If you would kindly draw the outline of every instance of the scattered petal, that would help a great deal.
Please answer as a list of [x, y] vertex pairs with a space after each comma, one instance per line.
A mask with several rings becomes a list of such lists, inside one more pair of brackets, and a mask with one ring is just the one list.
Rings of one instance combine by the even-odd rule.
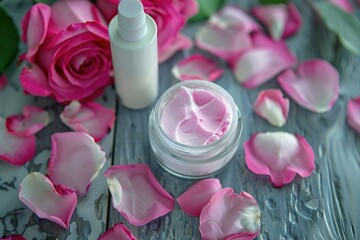
[[106, 159], [105, 154], [99, 145], [95, 143], [92, 137], [84, 133], [78, 132], [66, 132], [62, 133], [56, 133], [52, 135], [52, 143], [51, 154], [48, 166], [48, 171], [49, 177], [54, 184], [61, 184], [73, 190], [79, 195], [83, 195], [87, 192], [91, 182], [95, 179], [105, 163]]
[[253, 108], [256, 114], [270, 122], [273, 126], [282, 127], [286, 122], [289, 110], [289, 100], [283, 97], [282, 91], [275, 89], [269, 89], [260, 92], [256, 101], [253, 106]]
[[354, 11], [354, 9], [351, 3], [347, 0], [327, 0], [329, 1], [333, 4], [335, 5], [344, 11], [349, 13], [353, 13]]
[[6, 75], [4, 74], [5, 75], [0, 75], [0, 91], [6, 86], [8, 82], [7, 79]]
[[106, 108], [99, 104], [94, 102], [81, 103], [77, 101], [74, 101], [67, 105], [64, 109], [60, 116], [61, 121], [70, 128], [76, 131], [83, 132], [88, 134], [94, 138], [96, 142], [101, 141], [110, 131], [114, 125], [115, 119], [115, 114], [114, 110]]
[[177, 200], [182, 210], [186, 213], [192, 216], [199, 216], [203, 208], [210, 200], [214, 194], [222, 188], [220, 181], [216, 177], [211, 179], [207, 179], [197, 182], [187, 189], [183, 194], [179, 196]]
[[174, 66], [172, 70], [172, 74], [180, 81], [187, 80], [195, 80], [193, 79], [207, 80], [213, 82], [223, 74], [223, 70], [216, 65], [212, 60], [207, 58], [200, 54], [195, 54], [182, 60]]
[[76, 194], [65, 187], [60, 185], [55, 187], [51, 181], [46, 177], [41, 174], [36, 172], [32, 172], [27, 175], [23, 180], [20, 185], [19, 195], [19, 199], [35, 213], [38, 217], [47, 219], [54, 222], [67, 229], [69, 228], [69, 223], [76, 206], [77, 200]]
[[296, 7], [293, 3], [286, 4], [288, 5], [283, 4], [263, 5], [252, 8], [252, 12], [256, 18], [257, 18], [263, 23], [267, 26], [271, 35], [274, 40], [279, 40], [290, 36], [297, 32], [301, 26], [302, 22], [301, 16]]
[[268, 81], [284, 70], [295, 65], [297, 60], [291, 53], [284, 42], [275, 42], [261, 34], [253, 34], [253, 42], [254, 46], [243, 51], [239, 56], [236, 61], [230, 63], [233, 67], [234, 74], [238, 82], [243, 86], [247, 88], [255, 88]]
[[20, 137], [12, 134], [8, 132], [6, 128], [5, 122], [0, 116], [0, 160], [3, 160], [11, 164], [18, 165], [22, 165], [31, 160], [35, 156], [36, 140], [35, 136], [24, 137]]
[[23, 236], [16, 234], [17, 235], [12, 235], [8, 237], [6, 237], [0, 238], [0, 240], [26, 240]]
[[347, 111], [347, 122], [349, 126], [353, 128], [356, 132], [360, 134], [360, 97], [356, 97], [358, 98], [351, 99], [348, 104]]
[[113, 207], [118, 211], [132, 224], [136, 226], [144, 225], [153, 220], [168, 213], [173, 210], [175, 202], [171, 195], [161, 186], [154, 176], [149, 168], [147, 164], [138, 164], [134, 165], [119, 165], [110, 167], [105, 173], [107, 180], [108, 186], [112, 196]]
[[99, 240], [118, 240], [116, 239], [123, 240], [136, 240], [136, 239], [125, 225], [121, 223], [117, 224], [116, 223], [113, 227], [108, 230], [102, 235], [97, 239]]
[[195, 39], [196, 46], [213, 54], [227, 61], [233, 58], [238, 55], [245, 49], [251, 47], [251, 39], [249, 35], [245, 31], [234, 28], [222, 28], [216, 25], [209, 24], [202, 27], [196, 34]]
[[244, 144], [245, 152], [245, 159], [247, 167], [256, 174], [260, 174], [269, 175], [272, 183], [277, 187], [281, 187], [286, 184], [291, 182], [295, 178], [296, 172], [302, 177], [307, 177], [311, 174], [315, 167], [314, 162], [314, 153], [312, 148], [306, 140], [306, 139], [299, 135], [295, 135], [285, 132], [268, 132], [266, 133], [259, 133], [255, 134]]
[[22, 115], [9, 116], [6, 120], [6, 126], [8, 131], [12, 134], [22, 137], [26, 137], [31, 136], [35, 134], [41, 130], [49, 124], [50, 119], [49, 115], [47, 111], [37, 107], [31, 106], [25, 106], [22, 111]]
[[260, 227], [260, 209], [255, 199], [249, 194], [245, 192], [241, 192], [239, 195], [235, 194], [232, 188], [224, 188], [215, 193], [208, 204], [202, 209], [200, 216], [200, 232], [203, 239], [212, 240], [218, 240], [227, 238], [232, 240], [235, 234], [241, 234], [242, 237], [248, 235], [250, 237], [242, 239], [253, 239], [259, 233]]
[[291, 70], [287, 70], [278, 77], [278, 82], [283, 90], [296, 102], [303, 107], [311, 111], [322, 113], [330, 110], [337, 100], [339, 93], [339, 76], [338, 72], [331, 64], [324, 60], [320, 59], [313, 59], [304, 62], [298, 66], [296, 73]]
[[261, 28], [259, 24], [254, 21], [252, 17], [251, 17], [243, 10], [236, 6], [230, 5], [226, 5], [228, 6], [223, 7], [220, 11], [213, 15], [211, 17], [209, 20], [210, 24], [219, 26], [220, 27], [225, 29], [230, 27], [233, 28], [238, 28], [248, 33], [256, 31], [261, 31]]

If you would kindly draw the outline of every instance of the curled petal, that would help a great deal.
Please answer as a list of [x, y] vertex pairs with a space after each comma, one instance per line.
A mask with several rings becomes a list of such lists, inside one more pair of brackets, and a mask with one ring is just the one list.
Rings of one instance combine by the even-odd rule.
[[289, 3], [288, 5], [282, 4], [269, 5], [259, 6], [252, 8], [252, 12], [254, 15], [256, 17], [267, 26], [271, 35], [273, 39], [277, 40], [288, 37], [296, 33], [301, 26], [302, 22], [301, 16], [296, 7], [293, 3]]
[[269, 133], [261, 133], [255, 134], [244, 144], [245, 152], [245, 159], [247, 167], [254, 173], [259, 174], [269, 175], [272, 183], [277, 187], [281, 187], [286, 184], [292, 181], [297, 173], [302, 177], [307, 177], [311, 174], [315, 167], [314, 162], [314, 153], [312, 148], [306, 140], [306, 139], [299, 135], [295, 135], [285, 132], [275, 132]]
[[12, 164], [17, 165], [22, 165], [31, 160], [35, 156], [36, 140], [34, 136], [24, 137], [20, 137], [12, 134], [8, 131], [6, 127], [5, 122], [1, 117], [0, 119], [0, 159]]
[[172, 44], [165, 48], [163, 48], [159, 47], [159, 63], [162, 63], [169, 59], [175, 52], [182, 50], [190, 49], [193, 45], [192, 41], [188, 37], [184, 35], [179, 33], [174, 39], [172, 43]]
[[234, 193], [233, 189], [229, 188], [224, 188], [215, 193], [211, 199], [201, 212], [200, 217], [200, 232], [203, 239], [212, 240], [216, 240], [228, 238], [232, 240], [234, 235], [249, 236], [249, 238], [242, 238], [245, 239], [253, 239], [259, 233], [260, 227], [260, 209], [255, 199], [249, 194], [245, 192], [242, 192], [238, 195]]
[[41, 68], [37, 65], [36, 64], [32, 64], [28, 66], [25, 66], [22, 70], [20, 74], [20, 82], [25, 92], [36, 96], [46, 97], [51, 95], [51, 91], [48, 84], [47, 78], [45, 74]]
[[25, 106], [22, 111], [22, 115], [11, 116], [6, 119], [6, 126], [8, 131], [13, 134], [21, 137], [25, 137], [30, 136], [35, 134], [41, 130], [49, 124], [50, 119], [49, 115], [47, 111], [37, 107], [31, 106]]
[[95, 179], [105, 163], [106, 159], [105, 154], [102, 150], [99, 145], [95, 143], [92, 137], [84, 133], [78, 132], [65, 132], [63, 133], [56, 133], [52, 135], [52, 143], [51, 154], [48, 166], [48, 171], [49, 177], [54, 184], [61, 184], [73, 190], [79, 195], [84, 195], [90, 186], [90, 183]]
[[0, 240], [26, 240], [23, 236], [16, 234], [17, 235], [12, 235], [8, 237], [6, 237], [0, 238]]
[[0, 91], [7, 85], [8, 81], [6, 75], [4, 74], [5, 75], [0, 75]]
[[348, 104], [347, 111], [347, 121], [348, 125], [358, 132], [360, 135], [360, 97], [356, 97], [358, 98], [352, 99], [350, 100]]
[[245, 32], [248, 33], [256, 31], [260, 31], [261, 29], [260, 25], [258, 24], [247, 13], [238, 7], [236, 6], [228, 5], [224, 7], [220, 10], [220, 11], [210, 17], [209, 21], [212, 25], [216, 25], [222, 28], [236, 28], [240, 29]]
[[173, 210], [175, 202], [173, 198], [159, 183], [154, 176], [149, 168], [147, 164], [139, 164], [135, 165], [118, 165], [110, 167], [105, 173], [109, 189], [112, 196], [113, 207], [118, 211], [132, 224], [136, 226], [140, 226], [146, 224], [154, 219], [164, 215]]
[[220, 181], [216, 178], [211, 178], [213, 179], [208, 179], [202, 180], [194, 184], [181, 195], [179, 196], [177, 200], [182, 210], [186, 213], [192, 216], [199, 216], [203, 208], [210, 200], [214, 194], [222, 188]]
[[115, 119], [115, 114], [114, 110], [106, 108], [99, 104], [94, 102], [81, 103], [77, 101], [74, 101], [67, 105], [64, 109], [60, 116], [61, 121], [70, 128], [76, 131], [83, 132], [88, 134], [94, 138], [96, 142], [100, 141], [107, 135], [114, 125]]
[[321, 59], [313, 59], [304, 62], [298, 66], [296, 73], [291, 70], [287, 70], [278, 77], [278, 82], [283, 90], [296, 102], [303, 107], [311, 111], [322, 113], [330, 110], [337, 100], [339, 93], [339, 75], [337, 70], [330, 64], [326, 61]]
[[51, 181], [46, 177], [41, 174], [36, 172], [32, 172], [27, 175], [23, 180], [20, 185], [19, 195], [19, 199], [35, 213], [38, 217], [47, 219], [54, 222], [67, 229], [69, 228], [69, 223], [77, 203], [77, 198], [76, 194], [65, 187], [60, 185], [55, 187]]
[[254, 34], [253, 39], [254, 46], [243, 51], [239, 56], [235, 62], [229, 64], [233, 65], [233, 72], [238, 82], [243, 86], [247, 88], [255, 88], [263, 84], [284, 70], [294, 65], [297, 60], [283, 42], [275, 42], [260, 34]]
[[327, 0], [329, 1], [333, 4], [337, 6], [344, 11], [349, 13], [353, 13], [354, 11], [354, 9], [351, 3], [347, 0]]
[[178, 7], [180, 11], [185, 17], [187, 19], [188, 19], [197, 13], [199, 9], [199, 5], [197, 1], [195, 0], [173, 0], [173, 1]]
[[207, 58], [200, 54], [195, 54], [182, 60], [174, 66], [172, 70], [172, 74], [179, 80], [192, 80], [196, 79], [207, 80], [213, 82], [223, 74], [223, 70], [216, 65], [213, 61]]
[[282, 91], [275, 89], [268, 89], [260, 92], [256, 101], [253, 106], [254, 111], [260, 116], [268, 121], [273, 125], [278, 127], [282, 127], [286, 122], [289, 110], [289, 100], [283, 97]]
[[125, 225], [121, 223], [117, 224], [116, 223], [113, 227], [108, 230], [102, 235], [97, 239], [99, 240], [117, 240], [115, 239], [124, 240], [136, 240], [136, 239]]
[[244, 30], [240, 30], [235, 28], [223, 28], [216, 25], [209, 24], [199, 29], [195, 37], [196, 46], [213, 54], [227, 61], [231, 59], [240, 54], [244, 50], [252, 46], [251, 39], [249, 35]]

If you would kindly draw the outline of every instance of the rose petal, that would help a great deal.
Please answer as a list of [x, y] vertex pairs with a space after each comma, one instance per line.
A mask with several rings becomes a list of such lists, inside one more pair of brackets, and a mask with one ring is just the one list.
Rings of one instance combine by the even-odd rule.
[[268, 121], [273, 125], [278, 127], [282, 127], [286, 122], [289, 110], [289, 100], [283, 97], [282, 91], [275, 89], [269, 89], [260, 92], [256, 101], [253, 106], [254, 111], [260, 116]]
[[166, 48], [159, 48], [159, 63], [162, 63], [169, 59], [175, 52], [182, 50], [190, 49], [193, 45], [192, 41], [186, 36], [182, 34], [178, 34], [174, 39], [174, 40], [171, 45], [170, 45]]
[[118, 240], [116, 239], [123, 240], [136, 240], [136, 239], [125, 225], [121, 223], [117, 224], [116, 223], [113, 227], [108, 230], [102, 235], [97, 239], [99, 240]]
[[19, 137], [8, 132], [5, 125], [5, 121], [0, 117], [0, 160], [3, 160], [11, 164], [18, 165], [22, 165], [31, 160], [35, 156], [36, 140], [34, 136], [24, 137]]
[[20, 82], [25, 92], [36, 96], [46, 97], [51, 95], [51, 91], [48, 84], [46, 75], [43, 71], [39, 66], [35, 64], [30, 64], [32, 65], [26, 66], [25, 65], [20, 74]]
[[240, 30], [235, 28], [222, 28], [216, 25], [208, 24], [203, 27], [196, 33], [195, 40], [196, 46], [213, 54], [227, 61], [228, 60], [236, 56], [245, 49], [251, 47], [251, 39], [249, 35], [244, 30]]
[[47, 111], [37, 107], [31, 106], [25, 106], [22, 111], [23, 115], [17, 115], [6, 118], [6, 126], [8, 131], [12, 134], [22, 137], [27, 137], [35, 134], [41, 130], [49, 124], [50, 119], [49, 115]]
[[83, 195], [87, 192], [91, 182], [95, 179], [105, 163], [106, 159], [105, 154], [102, 150], [99, 145], [95, 143], [92, 137], [84, 133], [78, 132], [65, 132], [63, 133], [56, 133], [52, 135], [52, 143], [51, 154], [48, 166], [48, 171], [49, 177], [54, 184], [61, 184], [73, 190], [79, 195]]
[[26, 240], [23, 236], [16, 234], [17, 235], [12, 235], [8, 237], [6, 237], [0, 238], [0, 240]]
[[260, 34], [253, 34], [253, 40], [254, 46], [242, 52], [234, 63], [230, 63], [233, 67], [234, 74], [238, 82], [243, 86], [247, 88], [255, 88], [263, 84], [284, 70], [294, 65], [297, 61], [283, 42], [275, 42]]
[[214, 194], [222, 188], [220, 181], [216, 177], [211, 179], [207, 179], [199, 181], [194, 184], [189, 188], [181, 195], [177, 199], [178, 202], [182, 210], [186, 213], [192, 216], [199, 216], [203, 208], [210, 200]]
[[257, 234], [247, 233], [236, 233], [238, 234], [234, 234], [229, 236], [224, 239], [226, 240], [251, 240], [256, 238], [257, 236]]
[[286, 4], [288, 5], [283, 4], [279, 4], [259, 6], [252, 8], [252, 12], [254, 16], [267, 26], [271, 35], [274, 40], [277, 40], [288, 37], [296, 33], [301, 26], [302, 22], [301, 16], [296, 7], [293, 3]]
[[172, 73], [179, 81], [195, 79], [206, 80], [213, 82], [223, 74], [223, 70], [216, 65], [212, 60], [207, 58], [200, 54], [195, 54], [182, 60], [178, 63], [172, 68]]
[[0, 75], [0, 91], [7, 85], [8, 81], [6, 75], [4, 74], [5, 75]]
[[245, 159], [247, 167], [254, 173], [259, 174], [269, 175], [272, 183], [277, 187], [281, 187], [286, 184], [292, 181], [297, 173], [302, 177], [307, 177], [311, 174], [315, 167], [314, 162], [314, 153], [312, 148], [306, 140], [306, 139], [299, 135], [295, 135], [285, 132], [275, 132], [269, 133], [261, 133], [255, 134], [244, 144], [245, 152]]
[[99, 104], [94, 102], [81, 103], [77, 101], [73, 101], [63, 109], [65, 110], [60, 114], [60, 118], [63, 123], [75, 131], [83, 132], [88, 134], [94, 138], [96, 142], [101, 141], [109, 132], [113, 128], [115, 120], [115, 114], [114, 110], [106, 108]]
[[256, 31], [260, 31], [261, 29], [260, 25], [256, 23], [257, 22], [253, 20], [253, 18], [248, 15], [245, 11], [236, 6], [230, 5], [226, 5], [228, 6], [223, 7], [220, 11], [212, 15], [209, 21], [212, 25], [216, 25], [222, 28], [236, 28], [240, 29], [245, 32], [248, 33]]
[[303, 107], [311, 111], [322, 113], [330, 110], [337, 100], [339, 93], [339, 75], [337, 70], [330, 64], [326, 61], [321, 59], [313, 59], [304, 62], [298, 66], [296, 73], [291, 70], [287, 70], [278, 77], [278, 82], [283, 90], [296, 102]]
[[177, 5], [180, 10], [180, 12], [184, 15], [186, 19], [188, 19], [197, 13], [198, 13], [199, 7], [199, 5], [197, 1], [195, 0], [173, 0], [173, 2]]
[[23, 34], [22, 35], [22, 39], [28, 46], [28, 51], [26, 55], [26, 59], [32, 61], [39, 47], [44, 41], [47, 35], [48, 27], [50, 19], [51, 11], [50, 6], [42, 3], [37, 3], [32, 7], [28, 10], [21, 23], [22, 30]]
[[344, 11], [349, 13], [353, 13], [354, 11], [354, 9], [351, 3], [347, 0], [327, 0], [329, 1], [335, 5], [337, 6]]
[[60, 185], [61, 186], [54, 187], [53, 183], [46, 177], [41, 174], [36, 172], [32, 172], [27, 175], [23, 180], [20, 185], [19, 195], [19, 199], [35, 213], [38, 217], [47, 219], [54, 222], [67, 229], [69, 228], [69, 223], [77, 203], [77, 198], [76, 194], [65, 187]]
[[356, 97], [358, 98], [351, 99], [348, 104], [347, 111], [347, 121], [348, 125], [354, 129], [354, 130], [360, 134], [360, 97]]
[[154, 219], [164, 215], [173, 210], [175, 202], [173, 198], [159, 183], [154, 176], [149, 168], [147, 164], [138, 164], [134, 165], [119, 165], [110, 167], [105, 173], [107, 180], [108, 186], [112, 196], [113, 207], [118, 211], [132, 224], [136, 226], [140, 226], [146, 224]]
[[[229, 188], [224, 188], [215, 193], [208, 204], [202, 209], [200, 216], [200, 232], [203, 239], [212, 240], [217, 240], [232, 236], [239, 233], [247, 234], [251, 236], [255, 236], [259, 233], [260, 225], [260, 209], [255, 199], [249, 194], [245, 192], [242, 192], [238, 195], [234, 193], [233, 189]], [[248, 240], [253, 238], [244, 238]]]

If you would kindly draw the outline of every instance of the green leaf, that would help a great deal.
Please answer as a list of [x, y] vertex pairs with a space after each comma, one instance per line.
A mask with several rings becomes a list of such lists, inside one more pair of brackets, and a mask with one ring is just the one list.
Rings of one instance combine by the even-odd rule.
[[10, 17], [0, 5], [0, 56], [0, 74], [2, 74], [5, 70], [12, 62], [15, 57], [16, 57], [18, 50], [19, 40], [19, 36], [16, 28], [14, 24], [14, 23]]
[[328, 29], [336, 33], [340, 41], [344, 47], [353, 52], [360, 55], [360, 22], [355, 16], [345, 12], [336, 6], [330, 3], [324, 2], [316, 2], [316, 8]]
[[189, 23], [193, 23], [205, 20], [207, 19], [215, 12], [220, 8], [222, 7], [225, 1], [226, 0], [197, 0], [197, 1], [199, 5], [199, 12], [194, 16], [190, 19], [189, 18]]
[[286, 3], [289, 1], [287, 0], [261, 0], [261, 3], [264, 4], [279, 4]]

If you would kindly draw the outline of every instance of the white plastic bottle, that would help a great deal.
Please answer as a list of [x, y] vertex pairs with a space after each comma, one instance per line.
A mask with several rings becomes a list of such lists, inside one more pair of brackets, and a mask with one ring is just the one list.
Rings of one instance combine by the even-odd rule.
[[144, 12], [142, 3], [138, 0], [121, 0], [118, 7], [118, 15], [113, 18], [109, 26], [109, 35], [110, 39], [116, 91], [122, 105], [132, 109], [141, 109], [150, 105], [157, 96], [158, 92], [158, 62], [157, 39], [157, 27], [155, 21], [148, 15]]

